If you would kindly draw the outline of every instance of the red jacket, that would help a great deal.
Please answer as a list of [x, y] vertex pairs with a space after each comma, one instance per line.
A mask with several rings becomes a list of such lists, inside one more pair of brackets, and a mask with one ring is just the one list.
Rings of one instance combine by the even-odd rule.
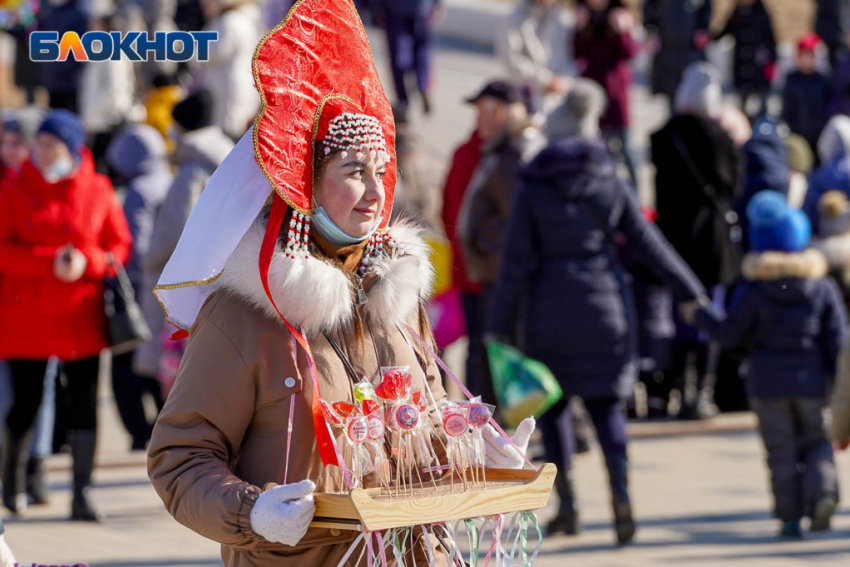
[[[43, 360], [54, 355], [65, 361], [94, 356], [107, 347], [103, 297], [103, 280], [107, 272], [106, 252], [111, 251], [118, 262], [127, 263], [132, 240], [121, 206], [107, 177], [96, 173], [90, 153], [84, 150], [80, 166], [72, 177], [54, 184], [47, 183], [31, 162], [26, 162], [18, 176], [4, 181], [0, 187], [0, 358]], [[56, 251], [69, 242], [86, 255], [87, 265], [84, 276], [76, 282], [64, 283], [52, 274]]]
[[462, 291], [476, 294], [480, 292], [480, 285], [476, 282], [470, 280], [467, 274], [462, 254], [462, 248], [457, 233], [457, 221], [465, 193], [480, 160], [482, 140], [475, 131], [471, 138], [456, 150], [445, 183], [443, 199], [442, 219], [447, 237], [451, 245], [453, 253], [453, 284]]

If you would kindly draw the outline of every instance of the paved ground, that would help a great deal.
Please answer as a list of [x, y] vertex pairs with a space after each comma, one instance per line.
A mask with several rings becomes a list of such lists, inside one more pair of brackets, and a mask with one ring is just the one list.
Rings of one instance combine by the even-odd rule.
[[[633, 490], [640, 531], [635, 546], [618, 550], [613, 544], [606, 481], [598, 451], [578, 459], [575, 474], [586, 531], [578, 538], [546, 538], [537, 567], [558, 567], [567, 563], [584, 567], [684, 565], [712, 567], [730, 564], [740, 567], [791, 567], [813, 564], [841, 566], [850, 563], [850, 513], [843, 511], [837, 516], [834, 533], [797, 543], [779, 543], [774, 537], [775, 526], [768, 513], [770, 502], [760, 448], [749, 415], [721, 418], [709, 425], [639, 424], [632, 427]], [[64, 522], [70, 508], [69, 458], [64, 455], [50, 458], [48, 480], [53, 495], [50, 506], [33, 510], [23, 519], [5, 517], [8, 538], [22, 565], [87, 563], [96, 567], [198, 567], [218, 564], [218, 545], [180, 526], [169, 516], [146, 479], [143, 456], [123, 451], [130, 443], [116, 419], [113, 404], [105, 397], [100, 412], [104, 424], [94, 500], [110, 518], [100, 526]], [[850, 486], [850, 454], [839, 457], [843, 485]], [[544, 523], [552, 510], [541, 510], [539, 516]]]

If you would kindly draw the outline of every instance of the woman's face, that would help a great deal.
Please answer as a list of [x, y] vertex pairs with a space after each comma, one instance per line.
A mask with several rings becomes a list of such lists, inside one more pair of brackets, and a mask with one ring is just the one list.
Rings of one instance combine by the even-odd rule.
[[71, 161], [73, 160], [69, 149], [59, 138], [50, 134], [42, 132], [37, 135], [32, 153], [33, 160], [37, 168], [43, 173], [49, 169], [56, 162], [63, 159]]
[[30, 149], [24, 138], [16, 132], [10, 131], [6, 131], [0, 137], [0, 160], [5, 165], [15, 171], [19, 171], [30, 155]]
[[355, 151], [348, 151], [346, 158], [342, 158], [342, 153], [337, 153], [330, 158], [317, 182], [314, 198], [317, 205], [323, 207], [328, 216], [335, 225], [348, 235], [355, 237], [365, 237], [370, 234], [384, 207], [385, 197], [383, 178], [386, 172], [386, 165], [380, 157], [372, 158], [367, 152], [358, 161]]

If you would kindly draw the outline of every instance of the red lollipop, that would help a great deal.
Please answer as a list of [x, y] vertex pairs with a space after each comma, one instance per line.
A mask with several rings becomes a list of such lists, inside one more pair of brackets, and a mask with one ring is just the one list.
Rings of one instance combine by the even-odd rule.
[[397, 368], [388, 370], [384, 375], [382, 382], [375, 390], [378, 397], [388, 400], [400, 400], [404, 398], [410, 390], [411, 376], [408, 372], [402, 369]]
[[333, 409], [342, 417], [345, 418], [349, 417], [355, 410], [355, 406], [347, 402], [337, 402], [332, 405]]
[[412, 399], [413, 403], [417, 406], [419, 410], [423, 412], [427, 410], [427, 401], [420, 390], [415, 390], [412, 394]]
[[362, 407], [364, 415], [369, 415], [380, 409], [380, 403], [375, 400], [367, 400], [362, 401]]

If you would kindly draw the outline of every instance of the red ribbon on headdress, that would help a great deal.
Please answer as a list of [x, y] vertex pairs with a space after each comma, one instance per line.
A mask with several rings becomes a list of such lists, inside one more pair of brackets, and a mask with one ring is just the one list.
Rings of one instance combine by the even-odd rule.
[[[304, 349], [312, 368], [315, 368], [314, 358], [308, 343], [300, 332], [288, 322], [277, 306], [269, 288], [268, 273], [276, 247], [279, 233], [287, 211], [287, 205], [279, 196], [274, 195], [269, 218], [259, 257], [259, 269], [264, 290], [276, 311], [300, 346]], [[325, 466], [339, 464], [321, 404], [319, 385], [314, 373], [311, 377], [313, 384], [313, 395], [311, 405], [312, 416], [317, 444], [322, 461]]]

